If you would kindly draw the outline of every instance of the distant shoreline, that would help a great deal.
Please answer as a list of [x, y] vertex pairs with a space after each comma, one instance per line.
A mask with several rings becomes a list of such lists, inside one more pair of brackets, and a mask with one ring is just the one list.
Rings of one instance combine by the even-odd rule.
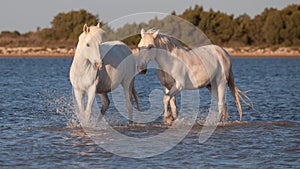
[[241, 58], [245, 57], [256, 58], [275, 58], [273, 57], [280, 58], [289, 58], [300, 57], [300, 52], [299, 48], [296, 50], [286, 47], [280, 47], [275, 50], [273, 50], [270, 48], [262, 48], [264, 49], [259, 48], [255, 48], [245, 47], [236, 49], [232, 48], [226, 48], [225, 46], [225, 49], [229, 52], [232, 57], [237, 57]]
[[[0, 57], [3, 58], [72, 58], [74, 55], [75, 49], [56, 48], [30, 47], [20, 47], [12, 48], [0, 47]], [[242, 48], [235, 49], [231, 48], [225, 48], [230, 54], [232, 57], [237, 58], [291, 58], [300, 57], [300, 51], [299, 49], [295, 50], [286, 47], [282, 47], [275, 50], [271, 50], [270, 48], [260, 49], [246, 47]], [[137, 49], [132, 49], [133, 54], [137, 57]]]

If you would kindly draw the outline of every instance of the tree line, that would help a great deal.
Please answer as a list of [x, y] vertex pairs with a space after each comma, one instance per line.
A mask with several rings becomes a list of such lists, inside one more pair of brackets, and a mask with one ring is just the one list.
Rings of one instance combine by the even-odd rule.
[[[107, 34], [109, 40], [119, 39], [131, 46], [136, 46], [139, 41], [140, 37], [139, 33], [142, 28], [157, 28], [165, 32], [171, 32], [175, 34], [177, 38], [185, 42], [190, 43], [197, 41], [198, 36], [193, 35], [192, 27], [187, 26], [185, 22], [178, 22], [177, 17], [182, 18], [201, 30], [208, 38], [211, 42], [218, 45], [231, 47], [254, 46], [264, 47], [275, 46], [300, 46], [300, 4], [292, 4], [280, 10], [273, 8], [267, 8], [260, 14], [252, 18], [248, 14], [243, 14], [239, 16], [229, 15], [223, 12], [211, 10], [205, 11], [202, 6], [196, 5], [187, 9], [182, 13], [177, 15], [174, 11], [168, 16], [162, 19], [154, 18], [148, 22], [127, 24], [116, 30], [112, 30], [106, 23], [100, 22]], [[51, 27], [42, 29], [38, 28], [36, 32], [29, 32], [21, 35], [18, 31], [2, 31], [0, 35], [0, 46], [6, 46], [10, 45], [15, 46], [24, 46], [33, 45], [44, 46], [59, 45], [63, 47], [74, 47], [77, 41], [78, 36], [82, 31], [82, 26], [86, 23], [89, 25], [96, 25], [100, 20], [98, 15], [94, 15], [83, 9], [78, 11], [72, 11], [65, 13], [60, 13], [55, 16], [51, 23]], [[183, 39], [188, 36], [190, 39]]]
[[266, 8], [261, 14], [257, 15], [252, 19], [246, 13], [235, 18], [233, 15], [229, 15], [218, 11], [216, 12], [212, 10], [207, 11], [203, 11], [203, 7], [199, 6], [185, 10], [179, 17], [181, 17], [191, 22], [205, 33], [214, 43], [222, 45], [232, 46], [236, 45], [241, 46], [249, 46], [253, 45], [258, 46], [264, 45], [269, 46], [273, 45], [290, 46], [300, 46], [300, 5], [293, 4], [295, 5], [290, 5], [281, 10], [273, 8]]

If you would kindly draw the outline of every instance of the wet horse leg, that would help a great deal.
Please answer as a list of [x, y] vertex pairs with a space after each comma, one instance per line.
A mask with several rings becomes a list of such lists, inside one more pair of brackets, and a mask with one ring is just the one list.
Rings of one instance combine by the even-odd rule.
[[213, 96], [213, 98], [217, 100], [218, 99], [218, 95], [217, 88], [215, 84], [209, 84], [211, 85], [207, 86], [207, 88], [212, 96]]
[[163, 101], [164, 105], [164, 120], [167, 125], [171, 125], [171, 123], [173, 120], [172, 116], [170, 116], [170, 111], [169, 113], [168, 107], [170, 100], [170, 96], [166, 94], [169, 93], [169, 89], [168, 91], [167, 87], [163, 86], [165, 94], [164, 97]]
[[167, 125], [171, 125], [172, 121], [173, 121], [173, 117], [169, 115], [171, 114], [170, 113], [168, 109], [168, 105], [170, 101], [170, 96], [168, 95], [164, 95], [164, 120]]
[[219, 113], [221, 116], [221, 121], [223, 121], [223, 122], [228, 120], [228, 115], [226, 103], [226, 83], [224, 82], [220, 82], [218, 85], [218, 105]]
[[78, 108], [80, 114], [83, 115], [84, 111], [84, 91], [74, 89], [74, 93]]
[[210, 117], [214, 117], [211, 122], [216, 123], [220, 121], [220, 115], [222, 115], [220, 111], [221, 110], [220, 107], [219, 102], [220, 104], [219, 99], [218, 86], [216, 80], [212, 79], [214, 80], [211, 80], [211, 82], [209, 86], [207, 86], [207, 87], [209, 91], [212, 96], [210, 111], [210, 113], [215, 113], [215, 108], [217, 102], [218, 104], [218, 114], [215, 114], [218, 116], [212, 116]]
[[168, 93], [165, 93], [171, 97], [171, 98], [181, 91], [183, 87], [182, 86], [179, 82], [176, 81], [175, 86], [174, 84]]
[[174, 95], [170, 100], [170, 104], [172, 112], [173, 119], [176, 119], [177, 118], [177, 114], [176, 99]]
[[[173, 118], [177, 118], [177, 114], [176, 105], [175, 95], [181, 91], [182, 90], [182, 86], [177, 82], [172, 87], [170, 90], [171, 91], [166, 90], [166, 94], [164, 98], [164, 103], [165, 113], [164, 115], [165, 121], [167, 125], [171, 125], [171, 122], [175, 119]], [[168, 105], [169, 101], [172, 111], [172, 115], [174, 116], [170, 116], [170, 113], [168, 111]]]
[[132, 87], [133, 87], [130, 82], [125, 82], [127, 81], [123, 82], [122, 83], [123, 88], [126, 101], [126, 107], [128, 115], [129, 124], [133, 124], [133, 118], [132, 114], [133, 110], [133, 107], [131, 99]]
[[94, 102], [96, 94], [96, 85], [92, 85], [88, 90], [87, 92], [88, 100], [85, 113], [86, 115], [86, 120], [89, 121], [91, 117], [92, 111], [92, 106]]
[[108, 108], [110, 104], [110, 101], [108, 97], [107, 93], [103, 93], [105, 94], [99, 94], [101, 100], [102, 108], [101, 106], [101, 111], [98, 115], [97, 117], [97, 121], [98, 123], [100, 119], [104, 116], [106, 111]]

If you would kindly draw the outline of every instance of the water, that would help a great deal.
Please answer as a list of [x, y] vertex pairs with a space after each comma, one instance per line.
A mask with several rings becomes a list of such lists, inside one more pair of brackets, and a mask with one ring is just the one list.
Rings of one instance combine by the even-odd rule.
[[[205, 112], [209, 107], [210, 98], [206, 89], [200, 90], [201, 102], [197, 121], [187, 136], [177, 145], [165, 153], [150, 157], [138, 159], [118, 156], [105, 150], [99, 146], [78, 126], [74, 117], [74, 105], [72, 99], [72, 91], [68, 75], [72, 59], [54, 58], [45, 59], [33, 58], [0, 58], [0, 126], [1, 130], [0, 139], [0, 168], [56, 168], [178, 168], [288, 168], [296, 168], [300, 166], [300, 63], [300, 59], [233, 59], [233, 69], [237, 85], [243, 90], [251, 90], [248, 94], [255, 106], [256, 111], [244, 106], [244, 122], [236, 122], [239, 117], [232, 98], [227, 91], [227, 101], [229, 112], [229, 123], [219, 126], [208, 140], [200, 145], [198, 141], [202, 126], [198, 124], [205, 116]], [[156, 135], [166, 130], [161, 117], [161, 112], [156, 112], [158, 117], [153, 124], [130, 127], [126, 126], [126, 119], [116, 112], [116, 107], [112, 103], [105, 117], [121, 133], [134, 137], [144, 137]], [[161, 88], [157, 80], [155, 70], [151, 71], [145, 76], [137, 75], [136, 80], [136, 87], [144, 110], [149, 108], [149, 91]], [[162, 144], [155, 141], [153, 144]]]

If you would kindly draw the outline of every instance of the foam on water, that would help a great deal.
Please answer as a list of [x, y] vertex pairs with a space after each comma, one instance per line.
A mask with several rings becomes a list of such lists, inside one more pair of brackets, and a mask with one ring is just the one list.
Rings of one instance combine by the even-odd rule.
[[[82, 118], [76, 110], [76, 106], [74, 105], [74, 101], [72, 97], [67, 96], [63, 96], [59, 97], [53, 95], [48, 97], [47, 102], [48, 106], [46, 107], [51, 107], [56, 109], [56, 113], [60, 114], [64, 116], [66, 120], [66, 128], [72, 129], [81, 128], [82, 127], [96, 130], [103, 129], [105, 130], [104, 126], [97, 126], [96, 121], [96, 115], [92, 116], [91, 122], [87, 122], [83, 120], [79, 120], [79, 117]], [[152, 128], [166, 128], [170, 127], [163, 123], [163, 117], [161, 117], [159, 121], [146, 123], [135, 123], [131, 125], [128, 125], [127, 120], [117, 116], [117, 115], [106, 116], [102, 117], [109, 123], [111, 127], [124, 130], [129, 129], [135, 129], [136, 132], [138, 132], [140, 128], [142, 130], [145, 128], [151, 129]], [[300, 126], [300, 124], [296, 122], [292, 121], [229, 121], [225, 122], [220, 122], [212, 124], [211, 125], [219, 127], [243, 127], [269, 125], [276, 125], [285, 127], [291, 127]], [[189, 125], [193, 125], [195, 127], [202, 127], [206, 125], [205, 115], [208, 109], [202, 109], [198, 116], [194, 124], [191, 123], [187, 124], [184, 123], [184, 118], [178, 118], [174, 121], [172, 125], [179, 128], [183, 126]], [[58, 128], [54, 128], [54, 130], [58, 130]]]

